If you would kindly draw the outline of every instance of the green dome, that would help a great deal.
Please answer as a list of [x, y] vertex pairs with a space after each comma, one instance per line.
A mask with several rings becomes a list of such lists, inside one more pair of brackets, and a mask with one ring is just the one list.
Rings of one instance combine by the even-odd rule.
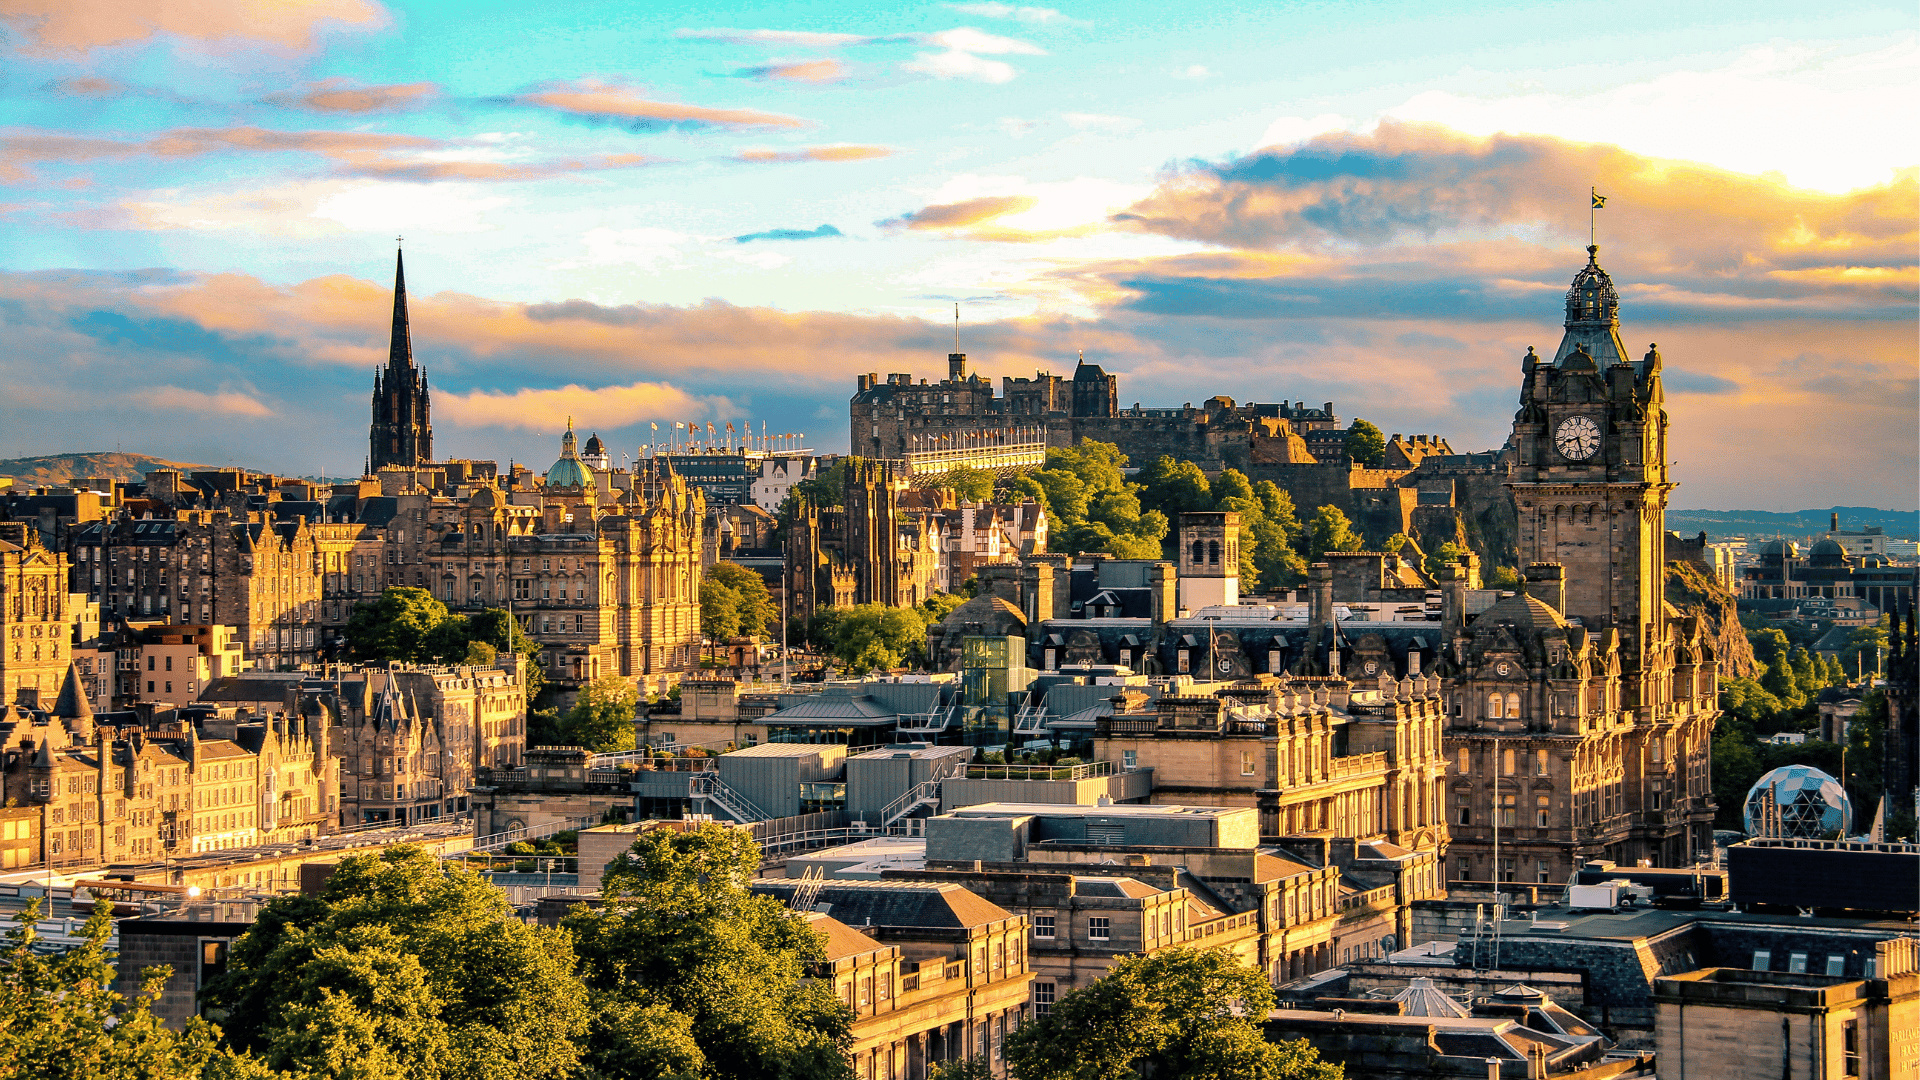
[[545, 486], [549, 488], [592, 488], [594, 484], [592, 472], [582, 463], [577, 454], [575, 434], [569, 417], [567, 430], [563, 436], [561, 456], [546, 473]]

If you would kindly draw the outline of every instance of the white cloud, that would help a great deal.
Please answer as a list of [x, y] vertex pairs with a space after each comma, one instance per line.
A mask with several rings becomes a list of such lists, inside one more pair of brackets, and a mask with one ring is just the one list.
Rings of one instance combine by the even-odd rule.
[[712, 29], [683, 29], [676, 31], [675, 36], [684, 39], [711, 40], [740, 44], [764, 44], [787, 45], [822, 48], [866, 44], [877, 40], [870, 36], [838, 33], [757, 29], [753, 30], [716, 28]]
[[1063, 119], [1076, 130], [1101, 130], [1113, 132], [1122, 132], [1134, 129], [1141, 125], [1141, 121], [1135, 118], [1089, 113], [1070, 112], [1061, 115]]
[[1193, 64], [1174, 72], [1175, 78], [1194, 79], [1202, 79], [1210, 77], [1213, 73], [1203, 64]]
[[1002, 117], [996, 123], [1002, 132], [1014, 138], [1020, 138], [1030, 133], [1038, 126], [1037, 121], [1019, 117]]
[[1283, 146], [1303, 142], [1315, 136], [1329, 132], [1350, 129], [1350, 123], [1346, 118], [1335, 114], [1323, 114], [1310, 119], [1298, 117], [1281, 117], [1272, 122], [1261, 137], [1256, 146]]
[[602, 227], [590, 230], [581, 237], [586, 249], [585, 257], [556, 264], [555, 269], [568, 270], [588, 267], [622, 265], [653, 271], [669, 261], [677, 263], [682, 253], [682, 247], [696, 238], [673, 230], [650, 227], [615, 229]]
[[959, 78], [997, 84], [1009, 82], [1018, 74], [1012, 66], [1000, 61], [986, 59], [969, 53], [951, 50], [939, 53], [921, 53], [914, 59], [901, 64], [902, 70], [944, 79]]
[[1419, 94], [1384, 114], [1397, 119], [1437, 122], [1471, 134], [1527, 133], [1614, 144], [1646, 155], [1702, 161], [1727, 169], [1757, 174], [1779, 171], [1794, 185], [1838, 192], [1887, 181], [1895, 170], [1920, 164], [1920, 125], [1893, 120], [1894, 102], [1920, 100], [1920, 36], [1909, 34], [1890, 44], [1879, 40], [1816, 48], [1761, 47], [1747, 50], [1731, 62], [1714, 69], [1673, 71], [1652, 78], [1584, 93], [1556, 93], [1530, 88], [1520, 93], [1473, 95], [1436, 90]]
[[238, 392], [221, 392], [211, 393], [172, 386], [163, 386], [139, 393], [138, 399], [144, 406], [158, 410], [171, 410], [202, 415], [265, 417], [274, 415], [273, 410], [253, 397]]
[[368, 180], [316, 180], [257, 187], [233, 186], [192, 191], [177, 189], [155, 191], [120, 203], [116, 211], [133, 219], [137, 228], [162, 230], [239, 231], [301, 239], [361, 231], [391, 232], [397, 229], [420, 233], [461, 233], [491, 230], [487, 213], [509, 204], [507, 197], [476, 194], [480, 189], [445, 183], [428, 186]]
[[922, 36], [918, 39], [923, 43], [961, 52], [995, 55], [1013, 54], [1041, 56], [1047, 54], [1044, 50], [1030, 43], [1011, 38], [985, 33], [969, 27], [963, 27]]
[[763, 250], [723, 251], [724, 256], [733, 260], [767, 270], [776, 269], [792, 262], [791, 256], [777, 252]]
[[1033, 6], [1017, 6], [990, 0], [990, 2], [972, 3], [950, 3], [945, 6], [962, 13], [982, 17], [1006, 19], [1034, 25], [1075, 22], [1057, 9]]

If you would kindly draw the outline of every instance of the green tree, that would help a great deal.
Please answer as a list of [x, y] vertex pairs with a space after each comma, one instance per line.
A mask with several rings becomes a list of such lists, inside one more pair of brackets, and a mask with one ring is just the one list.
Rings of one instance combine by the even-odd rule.
[[1090, 495], [1083, 480], [1074, 472], [1063, 469], [1041, 469], [1026, 474], [1043, 490], [1047, 507], [1055, 528], [1070, 528], [1085, 520], [1089, 507]]
[[699, 594], [700, 630], [708, 641], [724, 641], [741, 635], [742, 624], [738, 595], [723, 583], [709, 577], [702, 581]]
[[1230, 468], [1223, 471], [1210, 485], [1210, 493], [1216, 501], [1216, 507], [1224, 507], [1225, 500], [1230, 499], [1254, 500], [1256, 497], [1251, 483], [1243, 472], [1237, 469]]
[[1219, 1080], [1237, 1076], [1276, 1080], [1337, 1080], [1344, 1074], [1340, 1066], [1324, 1063], [1303, 1043], [1268, 1043], [1250, 1017], [1264, 1017], [1274, 1005], [1273, 989], [1261, 972], [1221, 949], [1176, 948], [1121, 958], [1106, 976], [1059, 999], [1047, 1014], [1023, 1026], [1007, 1039], [1007, 1061], [1021, 1080], [1131, 1080], [1143, 1074], [1170, 1080]]
[[1043, 510], [1051, 514], [1044, 486], [1029, 473], [1023, 473], [1014, 477], [1007, 486], [1007, 493], [1010, 501], [1019, 502], [1031, 499], [1040, 504]]
[[1757, 662], [1762, 667], [1770, 666], [1777, 657], [1789, 654], [1791, 649], [1791, 643], [1785, 633], [1776, 625], [1746, 632]]
[[521, 668], [529, 703], [538, 697], [545, 682], [544, 669], [539, 660], [542, 649], [541, 644], [530, 637], [516, 618], [505, 609], [489, 608], [469, 617], [467, 621], [470, 641], [483, 642], [493, 647], [497, 653], [515, 653], [521, 658]]
[[105, 948], [114, 927], [106, 901], [98, 901], [79, 932], [80, 945], [68, 951], [44, 951], [36, 927], [42, 913], [41, 900], [35, 897], [18, 912], [0, 955], [0, 1076], [56, 1080], [197, 1080], [211, 1063], [227, 1055], [215, 1047], [216, 1030], [196, 1017], [179, 1034], [167, 1029], [151, 1011], [170, 968], [146, 968], [139, 992], [130, 999], [114, 991], [115, 955]]
[[996, 479], [993, 473], [967, 466], [961, 465], [939, 476], [939, 486], [952, 491], [960, 501], [977, 503], [986, 503], [992, 499]]
[[1785, 709], [1780, 700], [1751, 678], [1735, 677], [1722, 682], [1720, 688], [1720, 701], [1723, 712], [1744, 724], [1751, 730], [1758, 730], [1770, 726]]
[[1356, 417], [1346, 434], [1343, 449], [1344, 456], [1364, 466], [1377, 468], [1384, 464], [1386, 441], [1380, 429], [1368, 421]]
[[1890, 617], [1884, 615], [1877, 625], [1856, 628], [1850, 633], [1846, 647], [1840, 658], [1842, 667], [1849, 676], [1858, 679], [1870, 676], [1880, 670], [1882, 660], [1889, 643]]
[[899, 667], [924, 653], [927, 623], [916, 611], [876, 603], [827, 609], [814, 631], [821, 646], [847, 669], [858, 672]]
[[1046, 464], [1047, 469], [1070, 472], [1079, 478], [1090, 494], [1108, 490], [1120, 490], [1126, 487], [1124, 472], [1129, 460], [1114, 443], [1086, 440], [1073, 447], [1048, 450]]
[[446, 1080], [565, 1077], [577, 1068], [588, 1018], [586, 989], [573, 972], [575, 959], [568, 934], [522, 923], [499, 890], [459, 864], [444, 862], [415, 846], [395, 845], [375, 854], [347, 856], [318, 895], [282, 897], [267, 904], [251, 929], [232, 944], [227, 972], [204, 990], [208, 1003], [227, 1010], [225, 1033], [231, 1045], [260, 1052], [271, 1065], [300, 1067], [318, 1078], [394, 1078]]
[[1363, 550], [1364, 540], [1351, 528], [1351, 522], [1338, 507], [1328, 504], [1318, 508], [1306, 524], [1304, 535], [1309, 561], [1317, 561], [1329, 551], [1340, 552]]
[[742, 633], [751, 636], [765, 636], [770, 633], [777, 633], [779, 612], [763, 577], [758, 572], [729, 561], [721, 561], [706, 571], [706, 579], [718, 581], [734, 593]]
[[1496, 565], [1485, 575], [1484, 582], [1486, 587], [1496, 589], [1516, 589], [1521, 583], [1521, 578], [1516, 568], [1503, 565]]
[[1446, 541], [1432, 552], [1427, 554], [1423, 562], [1423, 570], [1429, 577], [1437, 579], [1444, 568], [1455, 564], [1467, 551], [1452, 541]]
[[595, 680], [580, 690], [577, 701], [562, 723], [562, 733], [568, 745], [578, 745], [597, 753], [634, 749], [636, 745], [635, 724], [639, 695], [636, 685], [621, 676], [607, 675]]
[[1717, 731], [1711, 746], [1711, 763], [1712, 785], [1717, 806], [1716, 823], [1720, 828], [1742, 829], [1742, 805], [1748, 791], [1764, 770], [1752, 736], [1730, 725]]
[[707, 824], [688, 832], [653, 830], [639, 834], [631, 848], [607, 868], [601, 909], [578, 909], [565, 923], [577, 944], [582, 974], [592, 991], [610, 1001], [662, 1006], [686, 1018], [706, 1076], [714, 1080], [850, 1080], [852, 1073], [845, 1055], [852, 1016], [826, 981], [805, 979], [824, 958], [824, 940], [803, 918], [772, 899], [749, 892], [761, 862], [759, 848], [748, 833]]
[[349, 655], [357, 661], [426, 663], [460, 658], [466, 653], [467, 620], [450, 612], [448, 608], [424, 589], [390, 586], [374, 601], [354, 605], [345, 633]]
[[1799, 709], [1805, 703], [1805, 696], [1799, 688], [1799, 683], [1791, 664], [1790, 653], [1784, 649], [1775, 654], [1759, 681], [1763, 688], [1778, 699], [1787, 710]]
[[1172, 522], [1177, 522], [1181, 513], [1214, 509], [1215, 503], [1207, 477], [1198, 465], [1190, 461], [1179, 461], [1162, 455], [1137, 476], [1141, 484], [1139, 499], [1143, 508], [1160, 511]]

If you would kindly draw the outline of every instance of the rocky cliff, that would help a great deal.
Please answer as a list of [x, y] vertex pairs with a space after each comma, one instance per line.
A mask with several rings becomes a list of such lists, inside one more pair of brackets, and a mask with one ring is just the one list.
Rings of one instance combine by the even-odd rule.
[[1710, 640], [1720, 661], [1721, 679], [1758, 676], [1759, 668], [1738, 617], [1735, 594], [1717, 583], [1697, 564], [1687, 561], [1671, 561], [1667, 565], [1664, 597], [1684, 614], [1700, 616], [1704, 636]]

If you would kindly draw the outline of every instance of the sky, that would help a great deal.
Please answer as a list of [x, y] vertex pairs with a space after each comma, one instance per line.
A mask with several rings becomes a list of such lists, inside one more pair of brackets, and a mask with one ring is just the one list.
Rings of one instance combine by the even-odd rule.
[[629, 456], [673, 422], [748, 423], [842, 452], [856, 374], [903, 372], [938, 380], [954, 342], [987, 377], [1070, 374], [1079, 354], [1119, 374], [1121, 403], [1306, 400], [1395, 432], [1440, 434], [1461, 452], [1498, 447], [1511, 426], [1524, 351], [1558, 344], [1563, 291], [1585, 260], [1591, 187], [1609, 200], [1590, 223], [1622, 298], [1622, 337], [1664, 356], [1677, 508], [1794, 509], [1842, 504], [1914, 509], [1920, 464], [1919, 238], [1920, 22], [1911, 4], [1645, 3], [949, 3], [910, 5], [320, 0], [0, 0], [0, 457], [112, 449], [306, 475], [358, 473], [365, 455], [370, 381], [386, 354], [396, 238], [404, 236], [414, 349], [433, 386], [436, 456], [551, 462], [567, 417]]

